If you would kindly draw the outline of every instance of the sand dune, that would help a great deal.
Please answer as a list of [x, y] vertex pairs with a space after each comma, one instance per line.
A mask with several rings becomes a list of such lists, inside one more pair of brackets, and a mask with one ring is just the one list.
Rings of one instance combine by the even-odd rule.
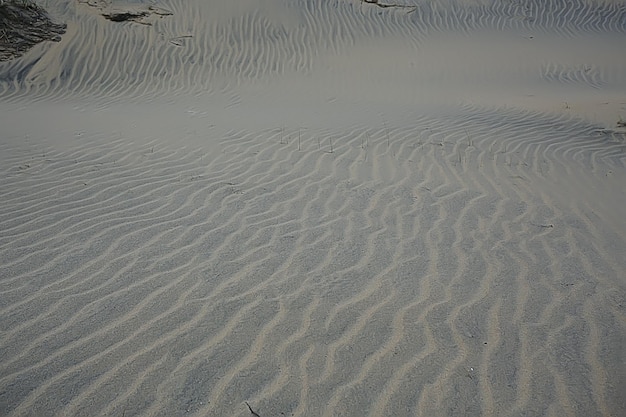
[[[439, 416], [472, 415], [619, 416], [626, 413], [626, 219], [626, 131], [617, 122], [626, 116], [626, 65], [621, 47], [626, 34], [626, 4], [621, 1], [405, 1], [413, 8], [384, 8], [355, 1], [179, 1], [118, 3], [53, 0], [44, 3], [54, 18], [69, 24], [60, 43], [40, 44], [19, 59], [0, 65], [0, 416], [249, 416], [252, 410], [260, 416]], [[107, 21], [100, 12], [150, 6], [169, 13], [148, 15], [144, 23]]]

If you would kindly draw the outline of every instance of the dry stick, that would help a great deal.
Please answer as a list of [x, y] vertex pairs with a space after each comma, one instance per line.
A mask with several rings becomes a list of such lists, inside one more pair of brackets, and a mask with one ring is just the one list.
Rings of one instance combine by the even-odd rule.
[[191, 38], [194, 36], [190, 35], [184, 35], [182, 36], [174, 37], [169, 39], [169, 42], [177, 46], [181, 46], [184, 44], [182, 44], [181, 40], [187, 38]]
[[552, 228], [555, 226], [552, 224], [538, 224], [531, 222], [530, 223], [531, 225], [542, 228]]
[[254, 411], [248, 403], [249, 402], [245, 402], [245, 403], [253, 416], [256, 417], [262, 417], [259, 414]]
[[329, 137], [330, 147], [330, 153], [333, 153], [334, 152], [333, 147], [332, 137]]
[[300, 152], [301, 148], [301, 132], [299, 128], [298, 133], [298, 149]]
[[172, 16], [174, 13], [168, 10], [157, 8], [153, 6], [149, 6], [148, 8], [152, 13], [157, 15], [160, 16]]

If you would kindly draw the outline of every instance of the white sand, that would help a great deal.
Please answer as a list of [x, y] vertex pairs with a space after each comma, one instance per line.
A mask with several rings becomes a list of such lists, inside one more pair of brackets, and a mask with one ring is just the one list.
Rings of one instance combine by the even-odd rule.
[[0, 66], [0, 416], [251, 416], [245, 401], [261, 416], [626, 416], [626, 129], [616, 123], [626, 117], [626, 2], [614, 0], [480, 1], [404, 1], [415, 8], [383, 8], [353, 0], [176, 0], [112, 5], [142, 10], [153, 4], [172, 16], [149, 15], [143, 23], [113, 23], [98, 15], [105, 1], [48, 0], [41, 3], [69, 27], [61, 42], [40, 44], [21, 58]]

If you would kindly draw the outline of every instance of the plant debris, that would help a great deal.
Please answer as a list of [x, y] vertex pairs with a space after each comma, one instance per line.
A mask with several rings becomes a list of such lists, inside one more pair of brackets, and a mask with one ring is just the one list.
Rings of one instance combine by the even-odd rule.
[[143, 11], [134, 12], [130, 11], [113, 11], [108, 13], [102, 13], [103, 17], [114, 22], [134, 21], [140, 23], [142, 23], [139, 20], [146, 17], [151, 13]]
[[66, 32], [66, 25], [54, 23], [43, 8], [34, 3], [30, 0], [0, 0], [0, 61], [5, 61], [17, 58], [25, 53], [35, 45], [43, 41], [53, 41], [57, 42], [61, 40], [61, 35]]
[[156, 6], [129, 6], [125, 7], [113, 6], [111, 0], [78, 0], [78, 3], [83, 4], [95, 9], [99, 9], [99, 14], [104, 17], [104, 18], [113, 22], [132, 22], [150, 26], [153, 23], [148, 20], [151, 16], [165, 17], [173, 15], [173, 12]]
[[361, 2], [362, 2], [375, 5], [381, 8], [409, 8], [414, 9], [410, 11], [413, 11], [418, 8], [417, 7], [417, 6], [401, 4], [389, 3], [381, 3], [380, 0], [361, 0]]
[[261, 417], [258, 413], [254, 411], [250, 405], [249, 406], [248, 402], [245, 402], [246, 405], [250, 411], [252, 415], [252, 416], [257, 417]]

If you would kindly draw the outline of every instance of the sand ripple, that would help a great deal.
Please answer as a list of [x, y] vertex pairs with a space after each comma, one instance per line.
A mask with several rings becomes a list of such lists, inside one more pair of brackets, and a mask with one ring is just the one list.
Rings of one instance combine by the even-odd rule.
[[[600, 178], [595, 172], [609, 167], [623, 176], [622, 143], [608, 142], [572, 122], [513, 112], [497, 117], [488, 109], [466, 109], [467, 117], [452, 128], [449, 120], [423, 119], [410, 128], [354, 129], [334, 134], [332, 151], [327, 137], [288, 128], [252, 133], [234, 131], [221, 139], [221, 152], [212, 154], [157, 144], [135, 145], [94, 135], [65, 150], [35, 150], [16, 145], [5, 148], [0, 220], [2, 363], [0, 368], [1, 404], [7, 415], [179, 415], [197, 411], [201, 415], [247, 415], [242, 402], [249, 401], [263, 415], [426, 415], [547, 413], [568, 408], [612, 416], [624, 406], [615, 388], [624, 382], [618, 347], [624, 342], [626, 290], [620, 280], [626, 265], [614, 254], [624, 237], [612, 234], [587, 204], [568, 205], [554, 194], [531, 185], [578, 170], [581, 178]], [[507, 120], [493, 126], [481, 120]]]
[[[624, 63], [607, 58], [617, 42], [568, 61], [554, 45], [591, 45], [626, 35], [626, 7], [622, 1], [406, 1], [416, 8], [383, 8], [357, 1], [165, 1], [158, 4], [174, 15], [153, 18], [152, 25], [110, 23], [80, 2], [58, 0], [49, 8], [68, 21], [68, 31], [60, 44], [41, 44], [17, 60], [0, 65], [0, 416], [250, 416], [246, 401], [259, 416], [563, 416], [620, 416], [626, 414], [626, 220], [626, 138], [613, 113], [609, 130], [578, 116], [565, 93], [623, 106]], [[551, 111], [517, 105], [545, 88]], [[462, 55], [485, 41], [487, 53]]]

